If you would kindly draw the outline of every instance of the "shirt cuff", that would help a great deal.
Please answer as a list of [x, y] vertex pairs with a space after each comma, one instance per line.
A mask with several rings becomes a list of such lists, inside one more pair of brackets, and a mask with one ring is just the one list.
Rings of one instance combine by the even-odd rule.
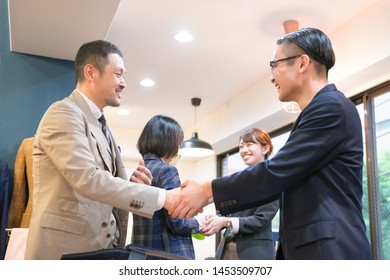
[[232, 230], [233, 234], [237, 234], [239, 230], [239, 218], [237, 217], [229, 217], [230, 221], [231, 219], [232, 226]]
[[166, 190], [164, 189], [159, 189], [159, 193], [157, 202], [156, 207], [156, 211], [162, 209], [164, 205], [166, 197]]

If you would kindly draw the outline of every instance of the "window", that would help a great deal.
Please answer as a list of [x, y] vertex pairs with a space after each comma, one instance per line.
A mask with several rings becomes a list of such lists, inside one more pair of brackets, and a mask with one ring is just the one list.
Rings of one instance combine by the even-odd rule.
[[390, 147], [388, 143], [390, 143], [390, 81], [363, 94], [354, 100], [357, 105], [363, 127], [363, 131], [365, 151], [365, 157], [363, 175], [363, 214], [367, 229], [367, 234], [371, 242], [372, 254], [374, 259], [390, 259]]

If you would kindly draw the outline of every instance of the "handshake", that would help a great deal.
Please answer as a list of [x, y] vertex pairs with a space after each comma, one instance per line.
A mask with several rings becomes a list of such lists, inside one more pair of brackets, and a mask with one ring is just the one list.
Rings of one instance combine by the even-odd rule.
[[187, 180], [182, 184], [180, 188], [172, 189], [166, 191], [166, 197], [164, 207], [172, 217], [177, 218], [191, 218], [202, 212], [204, 207], [213, 202], [212, 193], [211, 182], [200, 183], [192, 180]]
[[[212, 193], [211, 182], [200, 183], [192, 180], [187, 180], [182, 184], [180, 188], [172, 189], [166, 191], [165, 201], [163, 206], [173, 218], [191, 218], [202, 212], [204, 207], [213, 202]], [[130, 178], [131, 182], [151, 185], [153, 178], [149, 169], [145, 167], [144, 161], [142, 159], [139, 163], [138, 168], [135, 170]]]

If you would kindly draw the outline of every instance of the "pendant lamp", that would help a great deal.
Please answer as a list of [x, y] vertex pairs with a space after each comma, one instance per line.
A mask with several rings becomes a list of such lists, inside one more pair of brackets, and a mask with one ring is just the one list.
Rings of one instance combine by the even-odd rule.
[[200, 106], [201, 100], [200, 98], [193, 98], [191, 99], [191, 103], [195, 108], [195, 113], [194, 117], [195, 121], [195, 130], [192, 134], [192, 137], [188, 140], [184, 141], [181, 146], [180, 151], [181, 156], [186, 157], [201, 157], [210, 156], [214, 154], [214, 152], [211, 145], [203, 140], [199, 139], [196, 127], [196, 107]]

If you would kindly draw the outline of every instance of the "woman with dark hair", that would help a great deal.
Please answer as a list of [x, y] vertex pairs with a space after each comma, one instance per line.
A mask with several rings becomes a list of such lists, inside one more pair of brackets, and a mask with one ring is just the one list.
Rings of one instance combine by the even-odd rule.
[[[138, 140], [137, 147], [142, 156], [146, 166], [151, 172], [153, 177], [152, 181], [152, 185], [167, 190], [180, 187], [181, 183], [179, 177], [178, 170], [170, 164], [177, 158], [180, 145], [183, 141], [184, 135], [181, 127], [175, 120], [167, 116], [161, 115], [157, 115], [150, 119], [144, 128]], [[162, 251], [191, 259], [195, 259], [195, 254], [192, 239], [192, 234], [199, 233], [199, 222], [194, 218], [186, 219], [172, 218], [164, 208], [155, 212], [152, 219], [145, 218], [137, 215], [133, 215], [133, 238], [132, 243], [141, 246]], [[159, 259], [155, 257], [148, 257], [148, 259]]]
[[[221, 247], [217, 248], [217, 258], [226, 259], [254, 260], [255, 259], [275, 259], [275, 248], [272, 236], [272, 220], [275, 216], [279, 208], [279, 200], [274, 201], [259, 207], [252, 208], [235, 213], [227, 217], [218, 215], [206, 216], [205, 227], [201, 232], [207, 236], [214, 234], [225, 228], [226, 230], [220, 244]], [[251, 166], [268, 159], [269, 155], [272, 153], [273, 147], [269, 134], [263, 130], [257, 128], [253, 128], [243, 132], [239, 139], [239, 152], [241, 157], [246, 165]], [[219, 252], [221, 252], [221, 257], [219, 257]]]

